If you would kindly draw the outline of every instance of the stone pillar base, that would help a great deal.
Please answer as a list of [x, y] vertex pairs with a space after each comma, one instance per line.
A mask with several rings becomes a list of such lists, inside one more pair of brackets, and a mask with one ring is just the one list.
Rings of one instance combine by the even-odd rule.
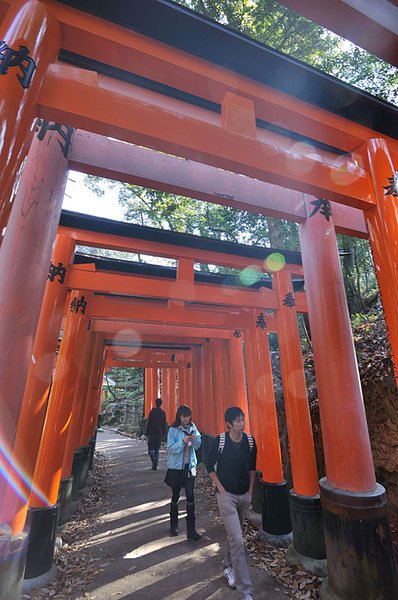
[[387, 515], [387, 503], [384, 487], [378, 484], [374, 491], [359, 493], [350, 492], [333, 487], [324, 477], [320, 482], [328, 566], [328, 577], [323, 584], [321, 590], [321, 600], [396, 600], [398, 596], [398, 581], [394, 550]]
[[52, 565], [50, 569], [46, 572], [39, 576], [30, 579], [26, 579], [23, 581], [22, 592], [24, 594], [31, 595], [35, 592], [46, 586], [50, 582], [55, 580], [57, 576], [57, 569], [55, 565]]
[[37, 578], [50, 570], [52, 566], [55, 544], [59, 512], [59, 505], [57, 504], [47, 508], [29, 508], [27, 521], [30, 527], [30, 532], [28, 549], [26, 562], [25, 579]]
[[314, 575], [321, 578], [327, 576], [327, 559], [317, 559], [304, 556], [297, 552], [294, 547], [294, 544], [290, 544], [287, 550], [286, 556], [286, 560], [289, 565], [293, 565], [300, 566], [305, 570]]
[[262, 530], [266, 533], [275, 536], [284, 536], [290, 534], [292, 530], [287, 482], [285, 481], [276, 484], [266, 482], [262, 479], [260, 483], [261, 489]]
[[281, 535], [274, 535], [264, 531], [261, 527], [257, 533], [257, 537], [260, 541], [264, 541], [266, 542], [274, 547], [287, 547], [292, 544], [293, 536], [291, 532], [287, 534]]
[[12, 536], [10, 528], [6, 525], [1, 525], [1, 530], [2, 534], [0, 544], [0, 596], [1, 600], [16, 600], [21, 597], [26, 560], [27, 551], [29, 536], [29, 530], [28, 526], [23, 532]]
[[71, 507], [72, 495], [73, 477], [60, 480], [60, 484], [58, 496], [58, 503], [60, 507], [58, 523], [58, 527], [61, 527], [71, 520]]
[[304, 496], [296, 494], [294, 490], [290, 490], [291, 512], [293, 532], [293, 544], [295, 552], [300, 556], [306, 557], [310, 559], [324, 561], [326, 558], [326, 553], [324, 536], [323, 517], [322, 507], [319, 495], [313, 496]]

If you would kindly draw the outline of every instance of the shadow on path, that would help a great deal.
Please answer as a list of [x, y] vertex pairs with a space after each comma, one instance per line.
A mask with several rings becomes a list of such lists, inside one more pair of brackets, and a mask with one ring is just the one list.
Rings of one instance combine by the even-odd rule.
[[[98, 436], [97, 449], [106, 453], [112, 477], [110, 504], [89, 542], [93, 557], [97, 559], [101, 570], [87, 589], [87, 596], [96, 600], [124, 599], [129, 600], [239, 600], [238, 592], [229, 588], [222, 575], [220, 543], [225, 536], [222, 526], [211, 522], [211, 516], [199, 490], [196, 495], [197, 515], [197, 528], [203, 536], [199, 543], [187, 542], [185, 532], [185, 498], [180, 501], [180, 533], [176, 538], [169, 535], [169, 513], [170, 491], [164, 482], [165, 472], [165, 451], [161, 452], [158, 471], [151, 471], [146, 442], [126, 438], [112, 432], [105, 431]], [[286, 594], [279, 589], [277, 581], [264, 571], [251, 567], [257, 600], [286, 600]]]

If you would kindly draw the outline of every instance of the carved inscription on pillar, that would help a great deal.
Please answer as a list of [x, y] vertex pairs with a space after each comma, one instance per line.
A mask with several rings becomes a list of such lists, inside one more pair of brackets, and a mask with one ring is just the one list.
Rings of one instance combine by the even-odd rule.
[[67, 158], [69, 151], [74, 130], [74, 127], [65, 126], [59, 123], [53, 123], [42, 119], [38, 119], [36, 123], [36, 131], [39, 131], [37, 136], [39, 140], [43, 140], [45, 136], [48, 131], [54, 131], [58, 132], [63, 141], [57, 140], [61, 148], [64, 157]]
[[266, 322], [265, 315], [262, 311], [258, 316], [256, 322], [256, 327], [258, 327], [262, 329], [262, 330], [266, 329]]
[[398, 197], [398, 171], [396, 171], [392, 176], [392, 177], [387, 178], [389, 182], [389, 185], [383, 187], [387, 191], [385, 191], [384, 195], [386, 196], [391, 195], [394, 197]]
[[51, 261], [48, 272], [48, 279], [52, 282], [54, 281], [56, 277], [58, 277], [58, 281], [60, 284], [64, 284], [67, 269], [64, 266], [60, 261], [56, 267]]
[[70, 305], [70, 311], [73, 312], [78, 313], [80, 309], [82, 314], [85, 314], [87, 306], [87, 301], [83, 295], [79, 300], [75, 297], [72, 301]]
[[292, 292], [288, 292], [285, 297], [283, 303], [283, 305], [288, 307], [290, 308], [294, 307], [296, 303], [295, 302], [294, 294]]
[[7, 75], [10, 68], [20, 68], [20, 73], [16, 72], [16, 76], [24, 89], [29, 88], [36, 66], [35, 61], [29, 55], [29, 48], [20, 45], [18, 51], [8, 46], [5, 41], [0, 41], [0, 75]]
[[309, 218], [313, 216], [319, 211], [321, 215], [323, 215], [326, 219], [328, 222], [332, 214], [330, 203], [328, 200], [321, 198], [317, 198], [316, 200], [312, 201], [311, 200], [311, 204], [315, 207], [309, 215]]

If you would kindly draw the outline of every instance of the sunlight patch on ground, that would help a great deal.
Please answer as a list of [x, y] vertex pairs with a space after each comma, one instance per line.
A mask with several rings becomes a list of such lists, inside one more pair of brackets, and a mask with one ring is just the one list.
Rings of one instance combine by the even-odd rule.
[[[165, 589], [173, 587], [178, 579], [176, 579], [176, 574], [182, 575], [183, 571], [189, 571], [196, 568], [196, 566], [214, 558], [219, 555], [220, 547], [219, 543], [214, 543], [207, 546], [203, 546], [193, 549], [190, 543], [186, 552], [170, 559], [156, 564], [146, 569], [142, 570], [137, 569], [133, 566], [129, 568], [129, 574], [119, 580], [119, 591], [115, 592], [115, 588], [111, 584], [107, 584], [91, 591], [93, 597], [97, 591], [105, 598], [108, 592], [110, 597], [116, 595], [118, 599], [129, 598], [143, 598], [150, 597], [150, 595], [146, 595], [145, 588], [148, 588], [148, 593], [151, 586], [156, 585], [163, 585]], [[165, 597], [165, 600], [179, 600], [184, 597], [184, 590], [180, 589]], [[190, 586], [190, 594], [194, 589], [199, 590], [211, 580], [207, 578], [206, 582]], [[142, 589], [142, 597], [136, 594]], [[175, 545], [175, 541], [169, 538], [170, 543]], [[170, 578], [169, 582], [165, 582], [166, 578]], [[211, 579], [218, 579], [220, 575]], [[182, 540], [180, 537], [179, 541], [180, 545]], [[220, 563], [220, 573], [221, 575], [221, 561]], [[125, 560], [129, 555], [125, 555]]]
[[149, 502], [136, 506], [118, 511], [105, 515], [101, 520], [105, 522], [113, 521], [130, 515], [134, 515], [166, 506], [166, 505], [170, 504], [170, 499], [166, 498], [158, 501]]
[[108, 541], [111, 536], [113, 540], [123, 535], [132, 533], [136, 533], [145, 529], [150, 526], [166, 523], [169, 521], [169, 515], [165, 515], [163, 518], [156, 516], [137, 522], [132, 522], [124, 526], [119, 528], [115, 528], [91, 537], [89, 542], [91, 546], [96, 546]]

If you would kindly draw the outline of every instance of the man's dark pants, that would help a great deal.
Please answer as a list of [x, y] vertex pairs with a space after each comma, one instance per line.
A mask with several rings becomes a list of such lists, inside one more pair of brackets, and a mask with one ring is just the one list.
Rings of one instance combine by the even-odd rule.
[[153, 468], [156, 468], [158, 463], [159, 451], [161, 443], [161, 435], [155, 436], [157, 435], [149, 435], [148, 438], [148, 453], [150, 457], [152, 462]]

